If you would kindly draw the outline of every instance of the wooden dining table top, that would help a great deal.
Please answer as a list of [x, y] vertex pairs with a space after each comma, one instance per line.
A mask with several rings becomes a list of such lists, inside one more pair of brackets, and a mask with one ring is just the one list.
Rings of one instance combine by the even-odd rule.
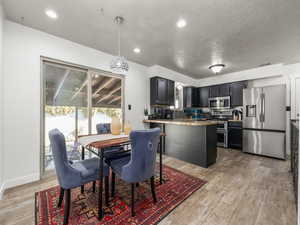
[[[118, 137], [118, 135], [114, 138], [112, 134], [109, 139], [105, 140], [101, 140], [92, 142], [87, 145], [86, 147], [91, 147], [100, 149], [101, 148], [106, 148], [110, 147], [124, 144], [129, 143], [130, 143], [130, 139], [129, 136], [125, 137]], [[81, 137], [96, 136], [94, 135], [81, 135], [77, 137], [79, 138]], [[160, 136], [166, 136], [165, 133], [160, 133]]]

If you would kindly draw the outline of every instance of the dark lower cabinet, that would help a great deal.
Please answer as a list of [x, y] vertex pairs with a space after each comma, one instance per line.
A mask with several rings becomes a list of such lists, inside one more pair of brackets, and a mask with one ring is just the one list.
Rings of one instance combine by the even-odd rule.
[[240, 149], [241, 151], [242, 147], [243, 143], [242, 144], [243, 137], [242, 122], [237, 122], [229, 121], [228, 124], [228, 147], [234, 149]]
[[164, 78], [158, 77], [152, 77], [150, 80], [150, 101], [151, 105], [174, 105], [174, 81], [169, 80]]
[[297, 208], [298, 196], [298, 169], [299, 163], [298, 158], [299, 150], [298, 152], [299, 144], [299, 124], [298, 126], [299, 121], [295, 120], [292, 120], [291, 123], [291, 169], [293, 180], [295, 197], [296, 201], [296, 206]]

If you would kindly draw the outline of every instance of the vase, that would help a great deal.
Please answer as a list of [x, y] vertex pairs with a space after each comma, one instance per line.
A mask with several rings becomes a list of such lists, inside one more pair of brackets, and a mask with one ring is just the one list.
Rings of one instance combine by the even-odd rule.
[[129, 135], [130, 131], [131, 133], [132, 127], [129, 121], [126, 121], [124, 127], [124, 133], [127, 135]]
[[113, 117], [111, 123], [111, 133], [114, 135], [120, 135], [121, 133], [121, 123], [119, 118], [115, 117]]

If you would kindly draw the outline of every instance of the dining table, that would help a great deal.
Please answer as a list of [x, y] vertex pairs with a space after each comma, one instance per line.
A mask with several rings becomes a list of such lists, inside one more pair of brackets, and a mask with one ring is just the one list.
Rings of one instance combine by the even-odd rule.
[[[98, 218], [100, 221], [104, 217], [103, 204], [103, 187], [104, 153], [105, 151], [109, 151], [113, 149], [112, 147], [124, 146], [125, 149], [130, 149], [130, 144], [131, 144], [129, 135], [125, 134], [116, 135], [110, 134], [100, 134], [96, 135], [83, 135], [78, 137], [78, 143], [81, 147], [82, 153], [81, 151], [81, 156], [82, 160], [85, 159], [85, 149], [98, 157], [99, 157], [99, 175], [98, 198]], [[165, 136], [164, 132], [160, 134], [159, 151], [159, 181], [161, 185], [164, 182], [163, 177], [162, 156], [163, 148], [162, 141]], [[107, 197], [106, 202], [108, 202], [108, 194]]]

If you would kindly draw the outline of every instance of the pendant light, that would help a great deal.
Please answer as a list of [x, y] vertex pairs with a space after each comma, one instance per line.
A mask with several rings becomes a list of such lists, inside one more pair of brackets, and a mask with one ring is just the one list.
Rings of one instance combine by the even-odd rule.
[[114, 21], [118, 26], [118, 56], [114, 59], [111, 62], [110, 67], [113, 72], [120, 74], [124, 74], [129, 71], [129, 66], [125, 58], [121, 56], [121, 49], [120, 51], [121, 46], [121, 42], [120, 38], [121, 35], [120, 28], [124, 21], [124, 18], [120, 16], [116, 16], [118, 17], [115, 17]]

